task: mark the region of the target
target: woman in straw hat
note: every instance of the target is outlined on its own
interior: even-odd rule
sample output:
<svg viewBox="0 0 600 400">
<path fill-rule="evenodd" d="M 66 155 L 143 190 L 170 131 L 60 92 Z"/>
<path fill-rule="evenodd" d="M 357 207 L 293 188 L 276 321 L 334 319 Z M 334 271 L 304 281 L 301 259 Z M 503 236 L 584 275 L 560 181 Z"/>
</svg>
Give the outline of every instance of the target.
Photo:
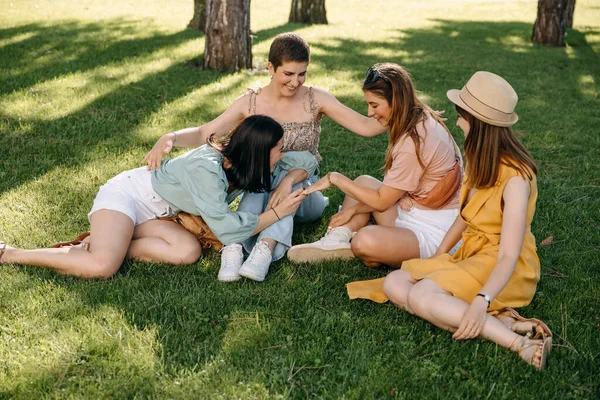
<svg viewBox="0 0 600 400">
<path fill-rule="evenodd" d="M 385 160 L 385 175 L 382 182 L 370 176 L 359 176 L 354 181 L 337 172 L 332 172 L 305 190 L 306 195 L 335 185 L 346 194 L 341 211 L 332 217 L 329 232 L 317 242 L 294 246 L 288 252 L 288 259 L 298 262 L 317 262 L 326 260 L 359 257 L 367 266 L 378 266 L 382 264 L 398 267 L 406 260 L 414 258 L 428 258 L 434 253 L 458 214 L 458 195 L 461 182 L 462 162 L 459 149 L 437 113 L 420 100 L 409 72 L 397 64 L 386 63 L 375 65 L 368 70 L 362 87 L 369 115 L 389 131 L 389 140 Z M 372 217 L 377 224 L 368 225 Z"/>
<path fill-rule="evenodd" d="M 465 134 L 466 175 L 460 195 L 459 214 L 432 258 L 425 260 L 411 260 L 404 263 L 402 269 L 389 274 L 383 284 L 384 294 L 397 306 L 451 332 L 457 340 L 476 338 L 481 336 L 513 351 L 538 370 L 543 369 L 551 347 L 551 332 L 541 320 L 523 318 L 510 307 L 521 307 L 531 303 L 540 277 L 540 263 L 536 253 L 535 239 L 530 229 L 537 197 L 536 175 L 537 169 L 533 159 L 516 138 L 511 129 L 518 118 L 514 111 L 518 97 L 510 84 L 495 74 L 480 71 L 474 74 L 462 90 L 449 90 L 447 96 L 455 104 L 459 115 L 457 125 Z M 462 237 L 463 244 L 452 257 L 448 252 Z"/>
</svg>

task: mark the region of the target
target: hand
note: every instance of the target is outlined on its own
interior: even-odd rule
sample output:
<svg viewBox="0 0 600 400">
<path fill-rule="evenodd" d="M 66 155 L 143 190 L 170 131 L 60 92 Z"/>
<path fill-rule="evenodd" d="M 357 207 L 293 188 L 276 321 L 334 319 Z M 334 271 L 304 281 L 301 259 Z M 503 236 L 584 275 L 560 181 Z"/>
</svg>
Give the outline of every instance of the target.
<svg viewBox="0 0 600 400">
<path fill-rule="evenodd" d="M 477 337 L 481 332 L 487 316 L 487 302 L 482 296 L 476 296 L 464 315 L 457 330 L 453 335 L 453 339 L 460 340 L 469 339 Z"/>
<path fill-rule="evenodd" d="M 350 208 L 343 209 L 339 212 L 332 216 L 328 228 L 329 229 L 345 225 L 350 221 L 355 214 L 355 207 L 348 207 Z"/>
<path fill-rule="evenodd" d="M 435 110 L 433 111 L 442 122 L 445 122 L 449 119 L 442 117 L 445 113 L 445 110 Z"/>
<path fill-rule="evenodd" d="M 316 182 L 308 187 L 309 188 L 304 189 L 304 195 L 308 195 L 315 192 L 324 190 L 331 187 L 331 175 L 336 173 L 330 172 L 322 178 L 320 179 Z"/>
<path fill-rule="evenodd" d="M 296 211 L 299 206 L 306 197 L 307 196 L 303 193 L 304 189 L 300 188 L 287 196 L 277 205 L 275 211 L 280 218 L 291 214 Z"/>
<path fill-rule="evenodd" d="M 169 133 L 162 136 L 156 143 L 153 147 L 146 155 L 143 159 L 141 163 L 148 163 L 148 170 L 157 170 L 160 168 L 162 157 L 167 154 L 172 150 L 174 142 L 174 134 Z"/>
<path fill-rule="evenodd" d="M 292 184 L 290 183 L 284 178 L 272 193 L 268 203 L 267 208 L 268 209 L 272 208 L 278 205 L 285 197 L 289 196 L 292 192 Z"/>
</svg>

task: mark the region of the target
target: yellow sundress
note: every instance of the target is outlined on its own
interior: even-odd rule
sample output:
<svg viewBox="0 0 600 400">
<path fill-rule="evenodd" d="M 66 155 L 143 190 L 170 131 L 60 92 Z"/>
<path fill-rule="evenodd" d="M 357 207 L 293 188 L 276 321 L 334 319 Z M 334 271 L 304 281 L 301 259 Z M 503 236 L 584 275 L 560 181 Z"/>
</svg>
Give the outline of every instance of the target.
<svg viewBox="0 0 600 400">
<path fill-rule="evenodd" d="M 489 276 L 497 264 L 503 213 L 502 198 L 505 187 L 509 179 L 519 175 L 519 171 L 503 164 L 500 169 L 498 183 L 490 188 L 478 190 L 467 204 L 468 188 L 464 184 L 460 194 L 460 217 L 468 225 L 462 236 L 463 244 L 452 257 L 448 253 L 432 259 L 415 259 L 404 262 L 401 267 L 418 280 L 426 278 L 431 279 L 454 296 L 470 303 L 486 282 Z M 540 263 L 536 251 L 535 239 L 530 229 L 538 193 L 535 175 L 530 182 L 530 193 L 527 210 L 527 229 L 524 237 L 523 246 L 513 274 L 508 283 L 491 304 L 488 311 L 496 311 L 506 307 L 518 308 L 530 303 L 535 293 L 540 276 Z M 349 298 L 368 298 L 378 302 L 383 302 L 387 300 L 381 289 L 383 279 L 347 284 Z"/>
</svg>

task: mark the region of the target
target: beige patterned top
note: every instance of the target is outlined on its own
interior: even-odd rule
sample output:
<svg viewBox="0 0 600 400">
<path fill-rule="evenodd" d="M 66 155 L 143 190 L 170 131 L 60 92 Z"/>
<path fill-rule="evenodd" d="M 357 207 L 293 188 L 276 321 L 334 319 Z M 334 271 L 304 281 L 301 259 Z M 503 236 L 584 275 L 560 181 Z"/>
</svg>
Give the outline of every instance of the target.
<svg viewBox="0 0 600 400">
<path fill-rule="evenodd" d="M 293 122 L 281 124 L 284 131 L 284 151 L 308 151 L 315 156 L 319 163 L 322 159 L 318 151 L 321 128 L 321 119 L 317 112 L 317 106 L 314 99 L 313 87 L 308 87 L 308 100 L 309 110 L 306 109 L 306 99 L 304 103 L 304 110 L 312 114 L 312 120 L 305 122 Z M 260 88 L 256 89 L 248 89 L 249 97 L 249 104 L 248 113 L 252 115 L 256 114 L 256 95 L 260 92 Z"/>
</svg>

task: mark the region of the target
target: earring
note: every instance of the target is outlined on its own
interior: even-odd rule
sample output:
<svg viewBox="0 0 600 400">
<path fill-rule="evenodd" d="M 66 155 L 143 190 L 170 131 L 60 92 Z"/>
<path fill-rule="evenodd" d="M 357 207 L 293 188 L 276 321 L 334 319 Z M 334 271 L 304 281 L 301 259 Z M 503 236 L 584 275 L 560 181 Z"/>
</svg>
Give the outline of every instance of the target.
<svg viewBox="0 0 600 400">
<path fill-rule="evenodd" d="M 273 79 L 273 75 L 270 75 L 270 79 L 272 80 Z"/>
</svg>

